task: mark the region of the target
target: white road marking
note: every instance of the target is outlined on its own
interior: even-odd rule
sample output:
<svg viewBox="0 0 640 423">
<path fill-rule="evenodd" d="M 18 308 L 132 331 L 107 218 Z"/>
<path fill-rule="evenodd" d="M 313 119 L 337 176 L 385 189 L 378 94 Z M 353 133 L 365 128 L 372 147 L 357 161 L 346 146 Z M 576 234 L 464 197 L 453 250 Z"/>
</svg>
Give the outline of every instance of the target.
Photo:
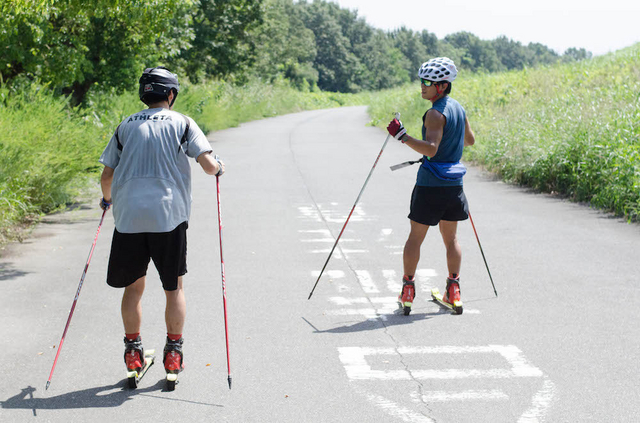
<svg viewBox="0 0 640 423">
<path fill-rule="evenodd" d="M 304 233 L 323 234 L 329 236 L 331 236 L 331 234 L 329 230 L 327 229 L 317 229 L 313 230 L 298 230 L 299 233 Z"/>
<path fill-rule="evenodd" d="M 396 304 L 396 297 L 373 297 L 369 298 L 365 297 L 352 298 L 342 297 L 330 297 L 329 300 L 330 301 L 337 305 L 369 304 L 371 303 L 376 304 Z"/>
<path fill-rule="evenodd" d="M 430 391 L 420 395 L 417 391 L 411 394 L 412 399 L 416 402 L 443 402 L 467 400 L 508 400 L 509 398 L 502 390 L 466 390 L 458 392 L 442 391 Z"/>
<path fill-rule="evenodd" d="M 304 242 L 308 242 L 331 243 L 335 243 L 335 239 L 333 238 L 317 238 L 315 239 L 303 239 L 299 241 Z M 361 242 L 361 240 L 357 239 L 353 239 L 341 238 L 339 243 L 352 242 Z"/>
<path fill-rule="evenodd" d="M 355 270 L 356 274 L 358 278 L 359 282 L 363 289 L 365 293 L 372 294 L 380 292 L 374 282 L 369 272 L 365 270 Z"/>
<path fill-rule="evenodd" d="M 324 273 L 330 277 L 328 278 L 335 279 L 344 278 L 345 276 L 345 272 L 340 270 L 329 270 Z M 320 275 L 320 271 L 316 270 L 312 271 L 311 270 L 311 275 L 316 278 Z"/>
<path fill-rule="evenodd" d="M 382 271 L 383 275 L 387 282 L 387 289 L 392 292 L 396 293 L 400 293 L 402 288 L 402 284 L 399 280 L 395 270 L 390 269 L 386 269 Z"/>
<path fill-rule="evenodd" d="M 528 423 L 539 422 L 546 414 L 553 403 L 556 389 L 552 381 L 547 378 L 546 377 L 542 388 L 533 398 L 532 406 L 527 410 L 522 415 L 518 421 L 518 423 Z"/>
<path fill-rule="evenodd" d="M 401 406 L 390 400 L 382 396 L 364 392 L 359 392 L 363 395 L 371 402 L 391 416 L 400 419 L 404 422 L 411 423 L 434 423 L 436 421 L 422 414 Z"/>
<path fill-rule="evenodd" d="M 435 269 L 422 268 L 416 270 L 416 274 L 415 276 L 417 280 L 421 282 L 425 282 L 429 281 L 429 278 L 435 277 L 439 276 Z"/>
<path fill-rule="evenodd" d="M 521 378 L 525 377 L 536 378 L 543 378 L 543 386 L 533 397 L 531 405 L 518 419 L 518 423 L 530 423 L 544 421 L 547 413 L 554 402 L 556 391 L 555 384 L 525 358 L 520 349 L 512 345 L 488 345 L 486 346 L 462 346 L 378 348 L 344 347 L 338 348 L 340 358 L 350 380 L 409 380 L 450 378 Z M 373 355 L 440 354 L 470 354 L 497 353 L 505 359 L 510 368 L 481 370 L 471 369 L 422 370 L 394 370 L 388 371 L 372 370 L 365 357 Z M 500 401 L 509 400 L 509 396 L 500 389 L 487 390 L 439 391 L 414 392 L 410 395 L 413 401 L 420 404 L 427 403 L 455 401 Z M 432 422 L 430 418 L 403 407 L 383 397 L 365 392 L 358 388 L 353 389 L 364 395 L 367 399 L 389 414 L 408 422 Z"/>
<path fill-rule="evenodd" d="M 334 316 L 355 316 L 353 315 L 361 316 L 372 320 L 379 319 L 384 321 L 388 320 L 387 315 L 392 314 L 396 307 L 395 306 L 393 310 L 385 309 L 364 308 L 354 309 L 350 309 L 330 310 L 326 311 L 326 314 Z"/>
<path fill-rule="evenodd" d="M 369 250 L 360 250 L 342 249 L 342 250 L 345 254 L 362 253 L 369 253 Z M 317 254 L 321 253 L 323 254 L 327 254 L 331 252 L 331 249 L 319 249 L 315 250 L 308 251 L 311 253 Z M 340 251 L 336 249 L 334 253 L 336 257 L 341 257 L 341 255 Z"/>
<path fill-rule="evenodd" d="M 498 378 L 525 377 L 543 377 L 542 372 L 528 362 L 516 346 L 490 345 L 478 347 L 469 346 L 463 347 L 452 346 L 448 347 L 411 347 L 385 348 L 347 347 L 339 348 L 339 355 L 349 378 L 355 380 L 407 380 L 416 379 L 420 380 L 431 379 Z M 497 353 L 504 357 L 512 369 L 447 369 L 439 370 L 433 369 L 408 371 L 404 369 L 398 370 L 373 370 L 366 360 L 366 356 L 377 355 L 440 354 L 469 354 L 472 353 Z"/>
</svg>

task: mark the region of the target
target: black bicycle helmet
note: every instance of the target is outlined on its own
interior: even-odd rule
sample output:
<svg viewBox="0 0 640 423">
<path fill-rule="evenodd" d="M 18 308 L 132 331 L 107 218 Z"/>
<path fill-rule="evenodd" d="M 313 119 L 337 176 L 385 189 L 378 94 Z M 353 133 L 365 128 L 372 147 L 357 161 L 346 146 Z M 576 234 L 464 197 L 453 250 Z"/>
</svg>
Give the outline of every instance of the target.
<svg viewBox="0 0 640 423">
<path fill-rule="evenodd" d="M 141 101 L 145 102 L 144 97 L 150 94 L 162 97 L 167 98 L 171 90 L 175 90 L 173 102 L 178 94 L 180 87 L 177 76 L 169 71 L 168 69 L 162 66 L 151 68 L 146 68 L 139 80 L 139 96 Z"/>
</svg>

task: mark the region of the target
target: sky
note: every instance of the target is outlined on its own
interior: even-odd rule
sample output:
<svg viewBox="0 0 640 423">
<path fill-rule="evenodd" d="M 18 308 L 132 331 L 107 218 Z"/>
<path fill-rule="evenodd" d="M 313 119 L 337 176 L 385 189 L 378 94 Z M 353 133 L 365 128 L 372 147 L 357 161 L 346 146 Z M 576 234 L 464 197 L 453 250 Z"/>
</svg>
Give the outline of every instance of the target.
<svg viewBox="0 0 640 423">
<path fill-rule="evenodd" d="M 438 1 L 416 0 L 329 0 L 345 8 L 358 11 L 358 16 L 364 18 L 371 26 L 385 30 L 391 30 L 404 26 L 419 32 L 425 29 L 434 34 L 440 39 L 449 34 L 462 31 L 470 32 L 485 40 L 490 40 L 502 35 L 525 44 L 536 42 L 546 45 L 561 55 L 569 47 L 584 48 L 596 55 L 604 54 L 640 42 L 640 0 L 476 0 L 446 0 Z"/>
</svg>

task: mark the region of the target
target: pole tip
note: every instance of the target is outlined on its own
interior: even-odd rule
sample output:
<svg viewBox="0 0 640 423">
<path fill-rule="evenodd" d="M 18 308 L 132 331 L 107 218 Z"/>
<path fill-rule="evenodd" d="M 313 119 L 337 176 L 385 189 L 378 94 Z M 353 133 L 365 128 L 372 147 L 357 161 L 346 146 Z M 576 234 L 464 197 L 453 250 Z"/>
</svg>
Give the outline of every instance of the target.
<svg viewBox="0 0 640 423">
<path fill-rule="evenodd" d="M 50 385 L 50 381 L 47 381 L 45 390 L 49 390 L 48 389 Z"/>
<path fill-rule="evenodd" d="M 231 389 L 232 384 L 232 380 L 231 376 L 228 376 L 228 381 L 229 389 Z"/>
</svg>

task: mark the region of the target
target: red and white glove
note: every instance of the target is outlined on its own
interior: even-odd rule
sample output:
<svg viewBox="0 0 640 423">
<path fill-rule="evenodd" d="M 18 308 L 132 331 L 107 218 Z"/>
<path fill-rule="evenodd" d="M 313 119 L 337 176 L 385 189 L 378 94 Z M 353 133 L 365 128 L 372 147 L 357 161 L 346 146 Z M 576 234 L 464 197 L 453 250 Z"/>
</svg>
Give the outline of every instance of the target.
<svg viewBox="0 0 640 423">
<path fill-rule="evenodd" d="M 401 121 L 396 118 L 394 118 L 387 127 L 387 129 L 390 135 L 392 135 L 395 139 L 400 140 L 406 134 L 406 130 L 403 125 Z"/>
</svg>

